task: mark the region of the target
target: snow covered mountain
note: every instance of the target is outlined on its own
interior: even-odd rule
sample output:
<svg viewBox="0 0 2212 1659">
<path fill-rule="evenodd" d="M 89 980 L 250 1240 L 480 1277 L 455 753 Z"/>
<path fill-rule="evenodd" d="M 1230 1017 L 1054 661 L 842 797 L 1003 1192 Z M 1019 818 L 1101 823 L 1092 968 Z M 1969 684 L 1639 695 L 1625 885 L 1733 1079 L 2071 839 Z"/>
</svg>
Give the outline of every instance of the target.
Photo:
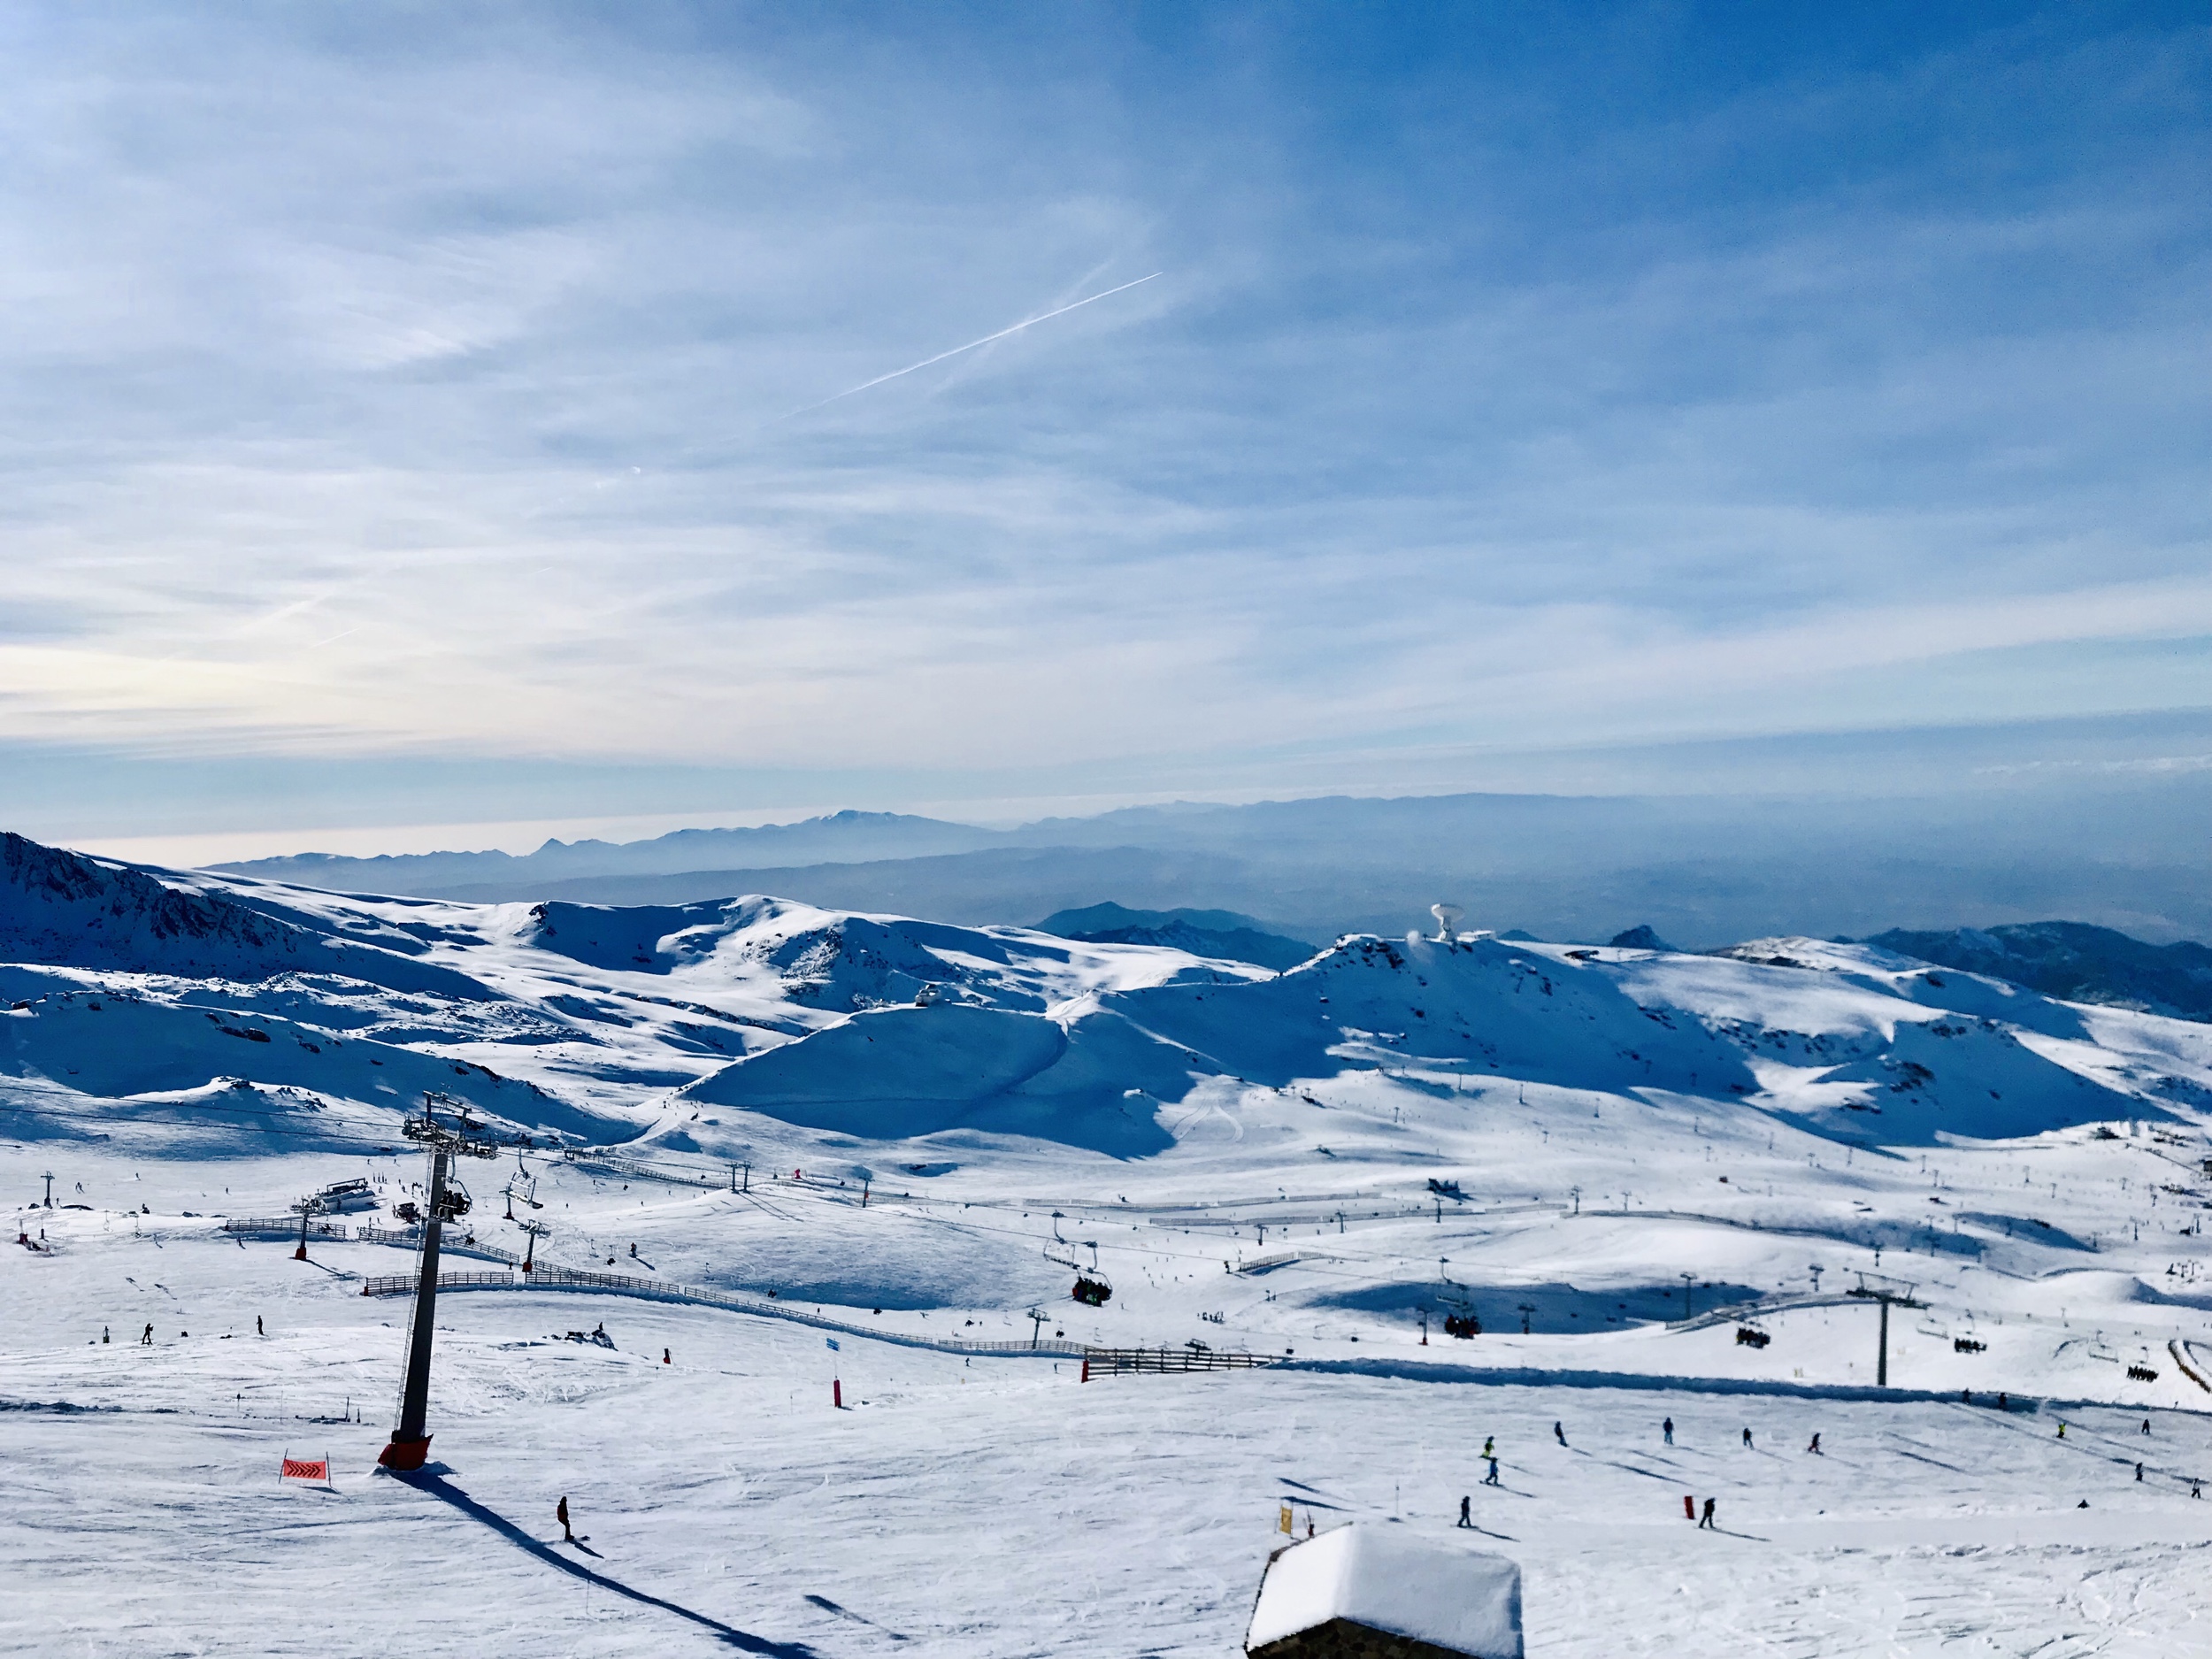
<svg viewBox="0 0 2212 1659">
<path fill-rule="evenodd" d="M 346 896 L 252 879 L 129 868 L 9 839 L 0 851 L 0 1172 L 23 1246 L 1 1258 L 0 1390 L 27 1528 L 4 1541 L 73 1604 L 220 1650 L 236 1633 L 198 1589 L 202 1554 L 270 1483 L 235 1461 L 316 1439 L 365 1470 L 388 1425 L 351 1410 L 391 1388 L 403 1210 L 420 1169 L 399 1127 L 431 1092 L 465 1102 L 509 1148 L 478 1188 L 439 1315 L 436 1445 L 469 1487 L 352 1483 L 311 1536 L 289 1511 L 258 1521 L 317 1560 L 319 1631 L 441 1653 L 488 1576 L 512 1589 L 523 1651 L 663 1651 L 661 1621 L 703 1606 L 759 1651 L 847 1652 L 854 1605 L 893 1608 L 916 1653 L 1094 1652 L 1099 1629 L 993 1609 L 1008 1571 L 1028 1608 L 1094 1569 L 1102 1539 L 1123 1566 L 1098 1595 L 1148 1652 L 1218 1653 L 1240 1628 L 1278 1505 L 1436 1525 L 1464 1492 L 1530 1577 L 1532 1618 L 1555 1654 L 1612 1653 L 1621 1559 L 1678 1576 L 1706 1606 L 1788 1605 L 1807 1575 L 1871 1574 L 1924 1600 L 1966 1573 L 1973 1605 L 1944 1625 L 2035 1645 L 2047 1620 L 2046 1544 L 2125 1581 L 2124 1619 L 2183 1632 L 2210 1521 L 2187 1497 L 2212 1397 L 2212 1297 L 2205 1294 L 2212 1026 L 2053 997 L 1868 946 L 1780 937 L 1686 956 L 1633 932 L 1601 949 L 1503 936 L 1349 935 L 1279 972 L 1173 949 L 826 910 L 763 895 L 637 908 Z M 532 1592 L 552 1549 L 509 1517 L 564 1489 L 600 1515 L 604 1591 L 646 1624 L 577 1635 Z M 385 1594 L 438 1493 L 507 1551 Z M 1674 1541 L 1684 1489 L 1715 1493 L 1778 1555 L 1685 1561 Z M 1078 1384 L 1076 1348 L 1273 1361 L 1267 1371 Z M 288 1205 L 341 1178 L 365 1182 L 379 1213 L 323 1231 L 296 1263 Z M 1875 1651 L 1893 1624 L 1799 1609 L 1796 1651 Z M 1732 1437 L 1754 1423 L 1830 1448 L 1786 1468 Z M 877 1541 L 885 1503 L 896 1509 L 918 1594 L 887 1578 Z M 111 1568 L 120 1532 L 193 1592 Z M 1482 1489 L 1471 1448 L 1496 1431 L 1509 1475 Z M 1672 1597 L 1651 1628 L 1686 1643 L 1708 1628 Z M 1883 1350 L 1862 1284 L 1904 1298 Z M 964 1540 L 994 1526 L 1002 1564 L 979 1578 Z M 852 1411 L 808 1407 L 838 1375 Z M 173 1499 L 138 1499 L 157 1463 Z M 2072 1518 L 2093 1494 L 2105 1533 Z"/>
<path fill-rule="evenodd" d="M 684 906 L 480 905 L 342 896 L 244 879 L 144 872 L 9 838 L 0 845 L 0 945 L 12 1010 L 4 1064 L 104 1101 L 196 1088 L 231 1074 L 348 1100 L 390 1100 L 428 1079 L 519 1127 L 610 1136 L 657 1121 L 671 1096 L 886 1141 L 967 1126 L 1136 1155 L 1171 1144 L 1161 1114 L 1211 1079 L 1270 1086 L 1368 1071 L 1747 1104 L 1845 1141 L 1924 1146 L 1946 1136 L 2008 1139 L 2116 1118 L 2159 1118 L 2200 1104 L 2201 1042 L 2159 1020 L 2061 1003 L 1987 977 L 1939 972 L 1870 946 L 1761 941 L 1717 956 L 1495 940 L 1350 937 L 1281 973 L 1157 946 L 1083 943 L 1012 927 L 971 928 L 821 910 L 757 895 Z"/>
<path fill-rule="evenodd" d="M 2185 940 L 2163 946 L 2145 943 L 2114 930 L 2075 922 L 2047 922 L 1934 933 L 1893 930 L 1867 940 L 1870 944 L 1943 965 L 2000 978 L 2055 997 L 2133 1008 L 2193 1019 L 2212 1019 L 2212 949 Z"/>
</svg>

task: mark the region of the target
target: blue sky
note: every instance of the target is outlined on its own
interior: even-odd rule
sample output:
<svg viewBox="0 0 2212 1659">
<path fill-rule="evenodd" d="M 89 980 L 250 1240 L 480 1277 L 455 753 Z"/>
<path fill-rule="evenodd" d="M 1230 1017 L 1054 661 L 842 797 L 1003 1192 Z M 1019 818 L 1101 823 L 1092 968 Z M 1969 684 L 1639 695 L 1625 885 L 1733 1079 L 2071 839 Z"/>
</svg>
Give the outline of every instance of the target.
<svg viewBox="0 0 2212 1659">
<path fill-rule="evenodd" d="M 8 245 L 0 578 L 0 822 L 80 843 L 179 853 L 526 842 L 553 827 L 757 820 L 851 804 L 997 818 L 1146 799 L 1468 788 L 1931 786 L 2051 764 L 2212 765 L 2212 568 L 2206 533 L 2208 36 L 2198 6 L 566 7 L 16 7 L 0 25 L 0 234 Z M 1156 280 L 849 397 L 846 388 L 1156 271 Z"/>
</svg>

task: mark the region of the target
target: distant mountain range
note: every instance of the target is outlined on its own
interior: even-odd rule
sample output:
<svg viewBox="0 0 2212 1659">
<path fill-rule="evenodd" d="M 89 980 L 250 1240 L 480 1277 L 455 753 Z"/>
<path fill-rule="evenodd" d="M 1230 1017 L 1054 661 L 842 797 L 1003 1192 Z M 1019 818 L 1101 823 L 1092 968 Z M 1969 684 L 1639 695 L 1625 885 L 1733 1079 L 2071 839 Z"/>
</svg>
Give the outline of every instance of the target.
<svg viewBox="0 0 2212 1659">
<path fill-rule="evenodd" d="M 1301 941 L 1431 927 L 1428 906 L 1440 900 L 1462 904 L 1469 928 L 1523 928 L 1548 939 L 1603 942 L 1633 922 L 1693 949 L 1785 933 L 1860 938 L 1886 928 L 2030 924 L 2055 915 L 2156 941 L 2212 936 L 2212 888 L 2201 879 L 2200 825 L 2212 819 L 2212 772 L 2131 784 L 2095 798 L 2033 792 L 1903 800 L 1467 795 L 1137 808 L 996 830 L 908 815 L 850 811 L 761 829 L 692 830 L 631 843 L 551 841 L 530 855 L 465 851 L 367 859 L 311 855 L 219 866 L 242 874 L 342 891 L 467 900 L 672 904 L 768 892 L 837 909 L 887 911 L 972 926 L 1113 902 L 1144 910 L 1225 910 L 1255 920 L 1260 931 Z"/>
</svg>

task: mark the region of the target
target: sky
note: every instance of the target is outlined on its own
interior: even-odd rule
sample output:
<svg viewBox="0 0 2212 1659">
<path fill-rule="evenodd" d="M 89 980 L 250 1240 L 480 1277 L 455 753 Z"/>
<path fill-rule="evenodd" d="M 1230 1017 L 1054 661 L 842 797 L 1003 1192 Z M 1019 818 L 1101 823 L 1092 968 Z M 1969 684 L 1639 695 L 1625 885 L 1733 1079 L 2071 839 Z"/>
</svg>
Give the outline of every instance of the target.
<svg viewBox="0 0 2212 1659">
<path fill-rule="evenodd" d="M 0 16 L 0 275 L 13 326 L 0 340 L 0 827 L 155 856 L 531 844 L 549 832 L 765 821 L 848 806 L 1000 821 L 1148 800 L 1477 789 L 1974 788 L 2026 771 L 2212 767 L 2212 558 L 2207 534 L 2212 39 L 2195 4 L 1742 6 L 116 6 L 27 4 Z"/>
</svg>

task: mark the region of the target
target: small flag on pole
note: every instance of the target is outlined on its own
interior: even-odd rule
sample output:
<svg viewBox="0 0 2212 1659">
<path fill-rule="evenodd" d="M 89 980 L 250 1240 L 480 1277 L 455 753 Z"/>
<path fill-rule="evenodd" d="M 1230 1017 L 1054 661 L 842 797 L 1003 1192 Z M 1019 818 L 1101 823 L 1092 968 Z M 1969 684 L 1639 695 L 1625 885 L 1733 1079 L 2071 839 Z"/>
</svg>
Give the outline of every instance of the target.
<svg viewBox="0 0 2212 1659">
<path fill-rule="evenodd" d="M 839 1343 L 834 1338 L 826 1339 L 827 1348 L 832 1350 L 841 1351 Z"/>
</svg>

